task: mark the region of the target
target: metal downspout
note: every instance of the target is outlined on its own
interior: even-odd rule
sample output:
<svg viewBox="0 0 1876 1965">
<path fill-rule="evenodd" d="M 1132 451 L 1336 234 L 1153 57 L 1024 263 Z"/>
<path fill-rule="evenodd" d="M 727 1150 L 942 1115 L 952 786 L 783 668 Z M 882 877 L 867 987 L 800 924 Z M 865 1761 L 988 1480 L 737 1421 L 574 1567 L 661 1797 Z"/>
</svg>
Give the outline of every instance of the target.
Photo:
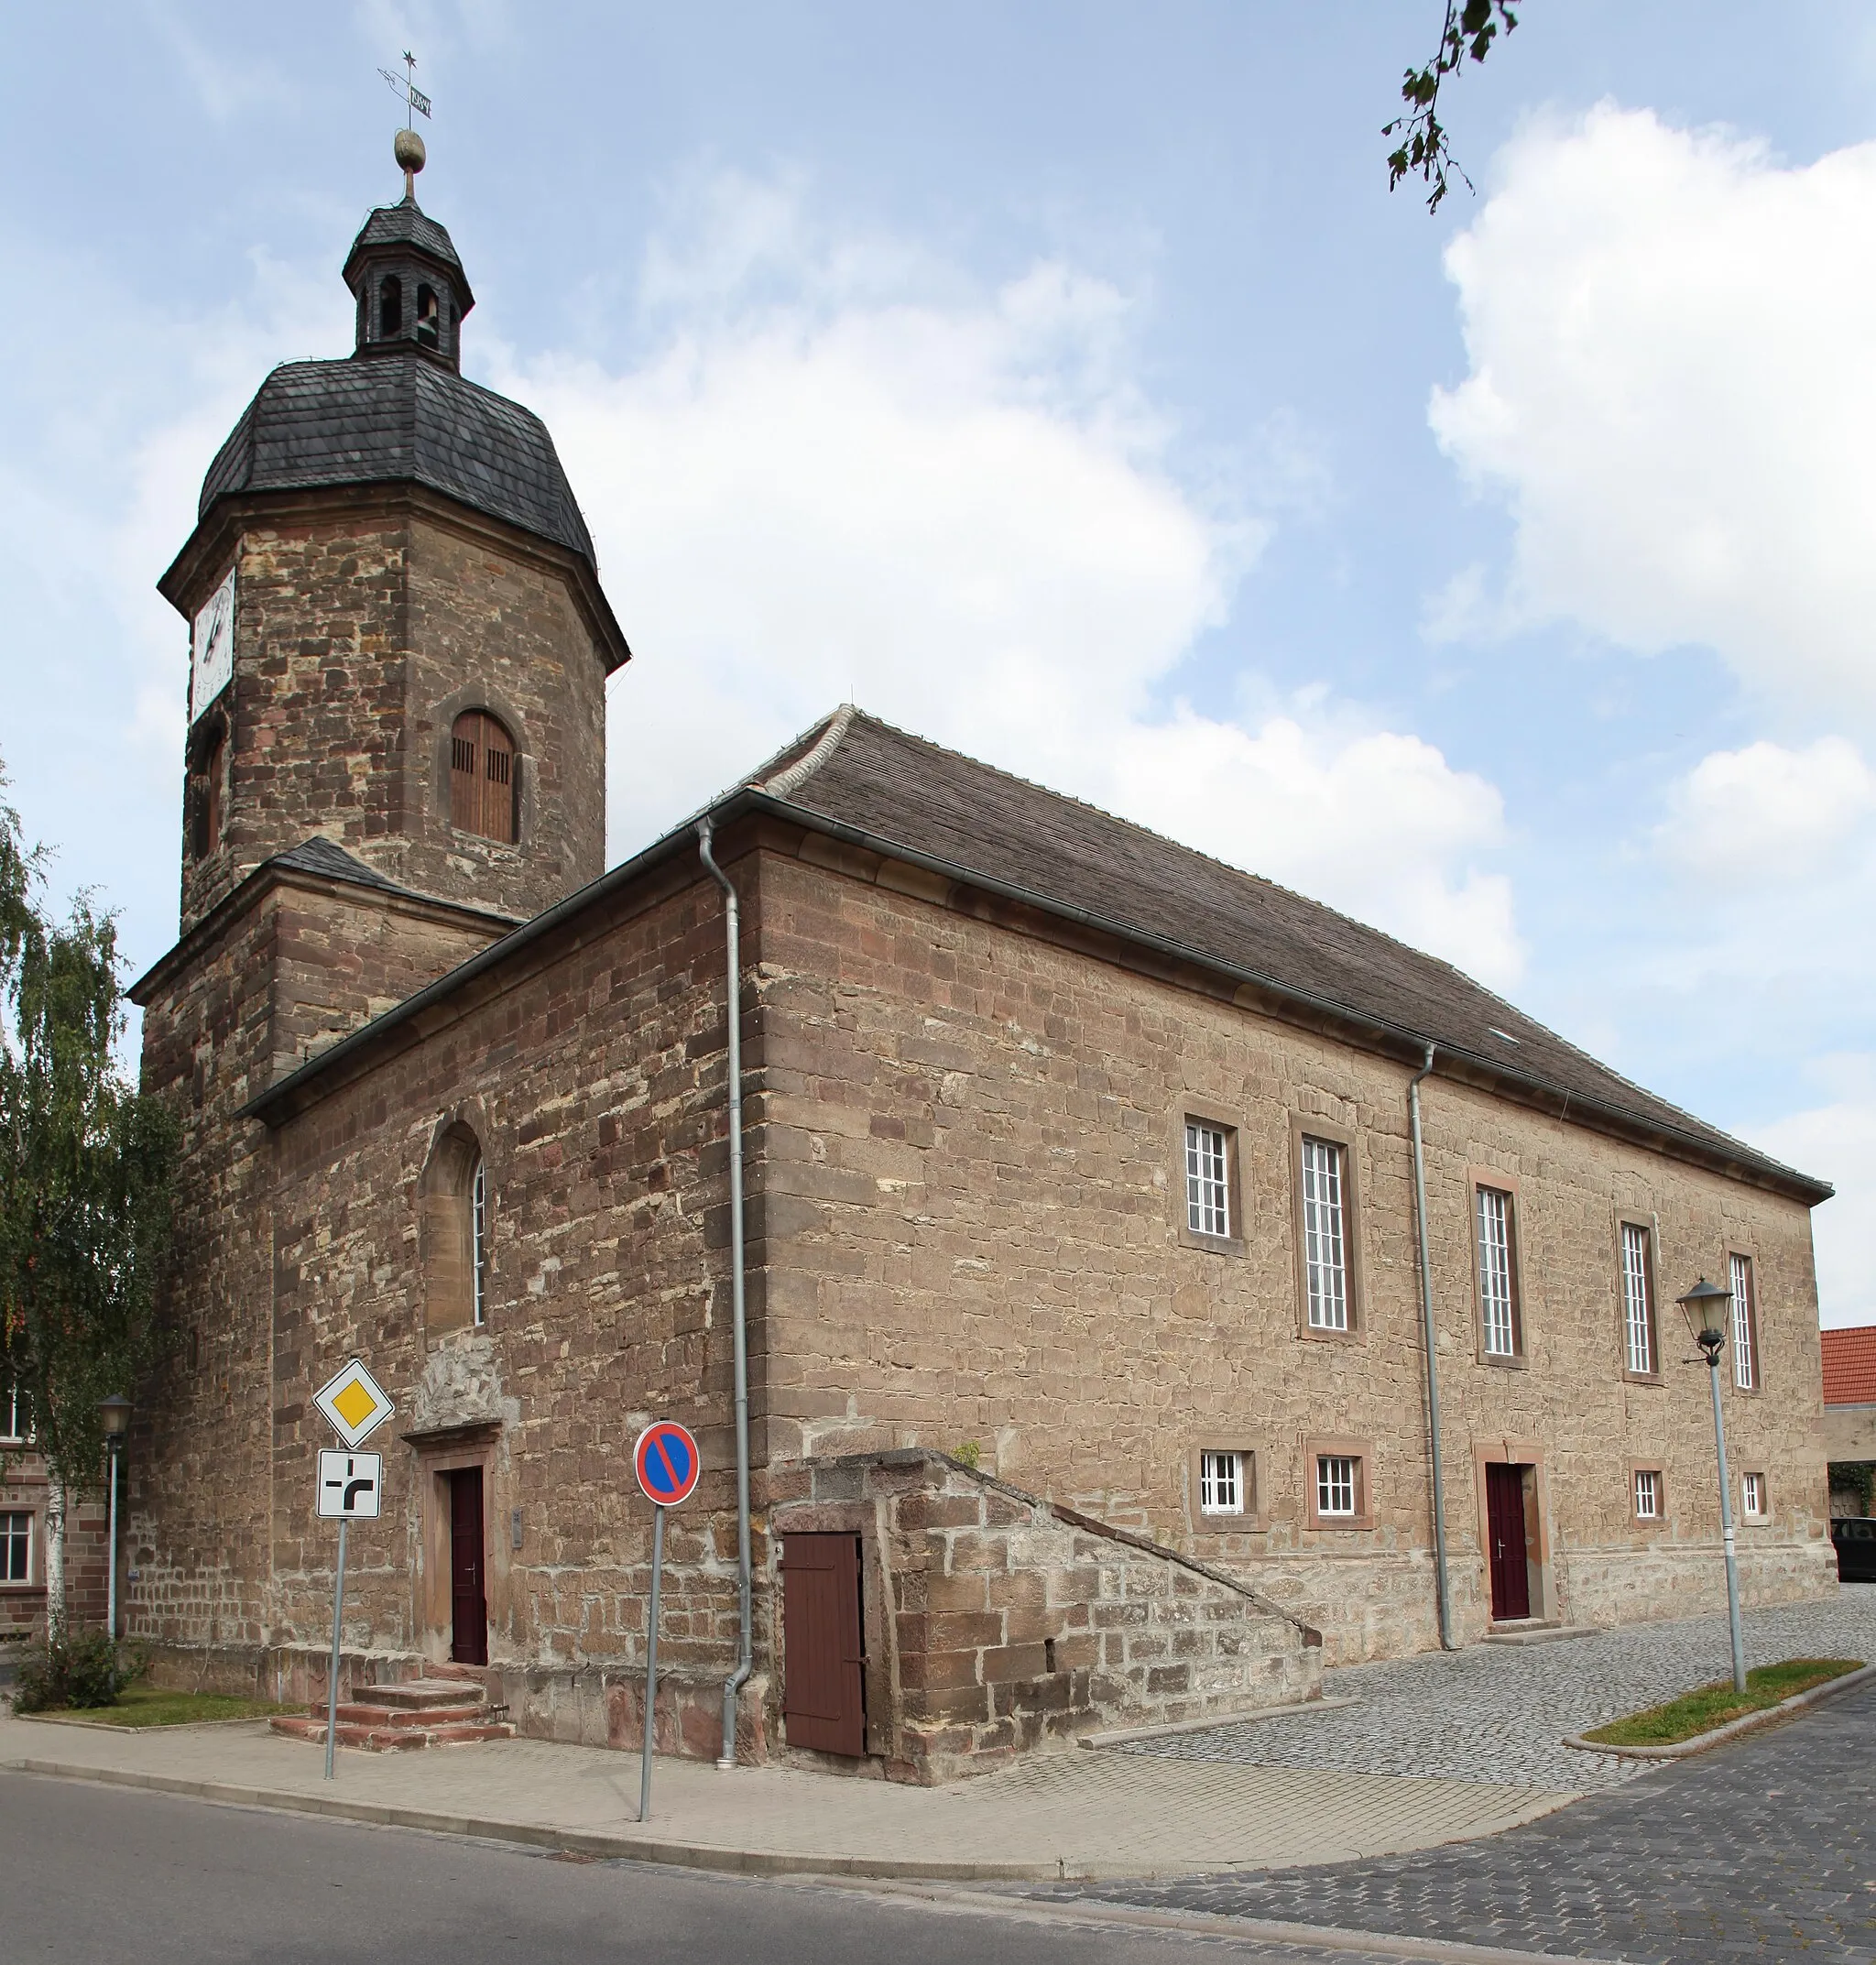
<svg viewBox="0 0 1876 1965">
<path fill-rule="evenodd" d="M 1436 1045 L 1427 1043 L 1423 1065 L 1410 1082 L 1409 1099 L 1423 1338 L 1425 1350 L 1432 1494 L 1439 1631 L 1442 1648 L 1450 1652 L 1457 1648 L 1453 1633 L 1445 1513 L 1441 1427 L 1420 1096 L 1419 1086 L 1433 1069 Z"/>
<path fill-rule="evenodd" d="M 728 1127 L 737 1518 L 737 1549 L 740 1643 L 736 1666 L 724 1686 L 720 1770 L 735 1768 L 738 1694 L 752 1674 L 753 1659 L 748 1396 L 745 1287 L 743 1114 L 740 1012 L 739 906 L 736 891 L 712 855 L 713 821 L 707 814 L 696 823 L 702 862 L 725 893 L 726 932 Z"/>
</svg>

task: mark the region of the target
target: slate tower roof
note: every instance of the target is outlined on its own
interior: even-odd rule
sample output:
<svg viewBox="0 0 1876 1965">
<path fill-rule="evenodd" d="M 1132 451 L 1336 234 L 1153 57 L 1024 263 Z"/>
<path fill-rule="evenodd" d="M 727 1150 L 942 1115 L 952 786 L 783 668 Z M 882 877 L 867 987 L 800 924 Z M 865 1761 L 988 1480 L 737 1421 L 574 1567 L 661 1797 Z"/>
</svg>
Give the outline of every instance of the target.
<svg viewBox="0 0 1876 1965">
<path fill-rule="evenodd" d="M 343 272 L 356 303 L 354 352 L 347 358 L 284 364 L 267 377 L 209 468 L 200 496 L 198 519 L 206 520 L 219 499 L 236 495 L 384 483 L 420 485 L 574 552 L 597 571 L 593 541 L 544 423 L 523 407 L 463 378 L 459 371 L 462 322 L 474 300 L 449 232 L 418 207 L 413 190 L 399 203 L 372 211 L 349 250 Z"/>
</svg>

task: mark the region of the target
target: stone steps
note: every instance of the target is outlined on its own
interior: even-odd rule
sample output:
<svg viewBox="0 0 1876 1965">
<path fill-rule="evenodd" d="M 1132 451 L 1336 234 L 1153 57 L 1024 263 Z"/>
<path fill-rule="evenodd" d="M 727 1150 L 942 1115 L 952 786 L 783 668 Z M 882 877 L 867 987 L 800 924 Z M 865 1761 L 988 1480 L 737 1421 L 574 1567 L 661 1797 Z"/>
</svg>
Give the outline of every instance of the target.
<svg viewBox="0 0 1876 1965">
<path fill-rule="evenodd" d="M 360 1689 L 336 1708 L 335 1743 L 373 1752 L 406 1751 L 514 1737 L 514 1728 L 488 1708 L 484 1673 L 473 1667 L 436 1667 L 434 1676 Z M 327 1730 L 327 1708 L 322 1700 L 312 1705 L 306 1715 L 280 1715 L 270 1719 L 271 1730 L 281 1736 L 323 1745 Z"/>
</svg>

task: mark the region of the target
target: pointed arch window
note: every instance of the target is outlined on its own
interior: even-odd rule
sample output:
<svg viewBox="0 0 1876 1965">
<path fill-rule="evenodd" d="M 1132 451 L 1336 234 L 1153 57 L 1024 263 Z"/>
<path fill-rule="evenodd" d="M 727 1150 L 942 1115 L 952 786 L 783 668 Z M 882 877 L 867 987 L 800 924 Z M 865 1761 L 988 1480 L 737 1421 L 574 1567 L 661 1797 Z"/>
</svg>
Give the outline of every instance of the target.
<svg viewBox="0 0 1876 1965">
<path fill-rule="evenodd" d="M 440 347 L 440 316 L 438 298 L 434 289 L 427 284 L 420 284 L 417 290 L 416 337 L 420 344 L 433 349 Z"/>
<path fill-rule="evenodd" d="M 468 711 L 458 716 L 453 727 L 450 783 L 451 824 L 455 829 L 505 844 L 514 844 L 518 835 L 515 746 L 511 736 L 496 719 L 482 711 Z"/>
<path fill-rule="evenodd" d="M 381 283 L 379 292 L 379 336 L 383 339 L 394 338 L 401 333 L 403 324 L 403 304 L 401 281 L 396 275 L 387 275 Z"/>
</svg>

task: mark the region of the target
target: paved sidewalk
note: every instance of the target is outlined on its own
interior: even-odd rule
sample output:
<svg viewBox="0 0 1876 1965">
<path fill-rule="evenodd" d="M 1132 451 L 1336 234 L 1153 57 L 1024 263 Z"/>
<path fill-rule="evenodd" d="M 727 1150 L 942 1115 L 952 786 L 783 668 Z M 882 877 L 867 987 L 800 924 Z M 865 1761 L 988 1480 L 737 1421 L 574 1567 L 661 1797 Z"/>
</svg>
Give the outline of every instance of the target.
<svg viewBox="0 0 1876 1965">
<path fill-rule="evenodd" d="M 1321 1771 L 1144 1760 L 1122 1753 L 1063 1751 L 999 1774 L 941 1788 L 922 1788 L 773 1767 L 721 1774 L 706 1763 L 661 1758 L 655 1765 L 652 1819 L 643 1830 L 634 1822 L 639 1768 L 637 1755 L 522 1740 L 392 1755 L 340 1751 L 336 1781 L 324 1784 L 321 1749 L 271 1735 L 261 1722 L 128 1733 L 7 1717 L 0 1719 L 0 1765 L 98 1777 L 185 1793 L 614 1855 L 759 1873 L 809 1872 L 970 1881 L 1162 1876 L 1349 1861 L 1489 1834 L 1543 1815 L 1575 1798 L 1569 1791 Z"/>
<path fill-rule="evenodd" d="M 1358 1701 L 1342 1708 L 1177 1735 L 1118 1750 L 1136 1756 L 1378 1774 L 1406 1774 L 1440 1779 L 1585 1790 L 1610 1787 L 1639 1777 L 1650 1763 L 1565 1748 L 1563 1739 L 1730 1674 L 1728 1626 L 1724 1615 L 1631 1625 L 1561 1643 L 1528 1646 L 1475 1645 L 1456 1654 L 1433 1653 L 1326 1673 L 1325 1692 Z M 1876 1585 L 1850 1585 L 1835 1599 L 1749 1610 L 1743 1620 L 1750 1665 L 1796 1656 L 1848 1656 L 1876 1664 Z"/>
</svg>

